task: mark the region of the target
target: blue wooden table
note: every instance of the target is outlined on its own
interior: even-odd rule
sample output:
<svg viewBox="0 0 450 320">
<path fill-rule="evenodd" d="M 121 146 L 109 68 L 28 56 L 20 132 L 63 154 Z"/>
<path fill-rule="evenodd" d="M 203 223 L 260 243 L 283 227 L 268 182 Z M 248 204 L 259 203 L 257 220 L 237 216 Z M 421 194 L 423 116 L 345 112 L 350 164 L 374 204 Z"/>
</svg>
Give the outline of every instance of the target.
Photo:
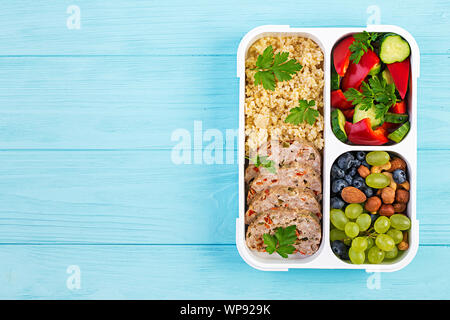
<svg viewBox="0 0 450 320">
<path fill-rule="evenodd" d="M 344 299 L 450 298 L 450 114 L 450 11 L 449 0 L 411 1 L 226 1 L 100 1 L 72 0 L 68 1 L 4 1 L 0 13 L 0 240 L 0 298 L 15 299 L 61 298 L 66 299 L 116 298 L 153 299 L 182 298 Z M 251 28 L 265 24 L 286 24 L 299 27 L 327 27 L 362 26 L 377 20 L 383 24 L 396 24 L 408 30 L 418 42 L 421 52 L 421 76 L 418 83 L 419 147 L 417 214 L 420 221 L 420 247 L 414 262 L 399 272 L 377 275 L 348 270 L 297 270 L 271 273 L 254 270 L 241 259 L 235 247 L 235 220 L 237 213 L 237 164 L 206 164 L 176 165 L 171 161 L 172 133 L 179 128 L 193 132 L 194 121 L 201 121 L 204 129 L 216 129 L 223 133 L 238 126 L 238 85 L 235 54 L 241 37 Z M 375 275 L 377 286 L 370 285 Z"/>
</svg>

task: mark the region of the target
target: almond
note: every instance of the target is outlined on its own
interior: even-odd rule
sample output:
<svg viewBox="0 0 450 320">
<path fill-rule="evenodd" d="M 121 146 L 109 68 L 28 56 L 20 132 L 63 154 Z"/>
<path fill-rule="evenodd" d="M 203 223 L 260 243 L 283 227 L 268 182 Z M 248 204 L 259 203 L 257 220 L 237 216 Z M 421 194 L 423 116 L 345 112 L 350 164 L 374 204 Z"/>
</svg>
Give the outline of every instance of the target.
<svg viewBox="0 0 450 320">
<path fill-rule="evenodd" d="M 346 187 L 341 191 L 341 196 L 344 201 L 348 203 L 360 203 L 365 202 L 367 198 L 365 194 L 360 190 L 354 187 Z"/>
</svg>

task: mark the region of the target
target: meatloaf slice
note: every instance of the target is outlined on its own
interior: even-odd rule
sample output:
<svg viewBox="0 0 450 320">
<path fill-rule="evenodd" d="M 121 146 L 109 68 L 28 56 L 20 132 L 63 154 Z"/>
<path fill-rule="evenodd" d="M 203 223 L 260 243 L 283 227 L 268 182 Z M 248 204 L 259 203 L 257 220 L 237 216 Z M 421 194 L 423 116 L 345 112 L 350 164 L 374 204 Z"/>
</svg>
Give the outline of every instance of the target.
<svg viewBox="0 0 450 320">
<path fill-rule="evenodd" d="M 259 212 L 261 213 L 279 208 L 283 208 L 304 209 L 316 215 L 320 220 L 321 216 L 321 207 L 314 194 L 311 190 L 295 187 L 278 186 L 266 189 L 256 194 L 250 204 L 245 216 L 245 223 L 248 224 L 252 223 L 257 217 Z"/>
<path fill-rule="evenodd" d="M 268 156 L 268 160 L 272 160 L 280 166 L 282 166 L 287 163 L 296 162 L 308 164 L 315 170 L 320 173 L 321 171 L 321 156 L 318 150 L 309 142 L 302 140 L 295 140 L 288 142 L 269 142 L 258 148 L 257 153 L 260 156 Z M 253 166 L 255 165 L 250 163 L 245 172 L 245 182 L 248 183 L 258 175 L 260 168 Z"/>
<path fill-rule="evenodd" d="M 278 227 L 285 228 L 292 225 L 296 225 L 297 235 L 297 240 L 293 245 L 298 252 L 305 255 L 312 255 L 318 250 L 320 245 L 322 232 L 320 223 L 317 217 L 306 210 L 291 209 L 285 208 L 280 208 L 261 215 L 249 225 L 246 235 L 246 242 L 248 247 L 252 250 L 263 252 L 267 246 L 264 244 L 263 235 L 267 233 L 273 235 Z"/>
<path fill-rule="evenodd" d="M 305 188 L 313 191 L 319 201 L 322 196 L 322 188 L 321 175 L 310 166 L 303 163 L 293 162 L 277 169 L 276 173 L 272 173 L 266 170 L 261 170 L 259 174 L 250 184 L 247 199 L 247 203 L 250 204 L 250 202 L 256 194 L 270 187 L 278 186 L 295 187 Z"/>
</svg>

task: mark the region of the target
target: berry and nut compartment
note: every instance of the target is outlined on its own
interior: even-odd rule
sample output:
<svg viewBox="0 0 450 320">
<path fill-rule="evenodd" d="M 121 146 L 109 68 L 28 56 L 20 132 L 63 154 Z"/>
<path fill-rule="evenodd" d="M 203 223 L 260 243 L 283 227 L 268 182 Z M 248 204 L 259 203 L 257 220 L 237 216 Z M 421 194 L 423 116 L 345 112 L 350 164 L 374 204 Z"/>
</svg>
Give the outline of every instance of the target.
<svg viewBox="0 0 450 320">
<path fill-rule="evenodd" d="M 271 271 L 285 271 L 291 268 L 364 269 L 368 271 L 396 271 L 406 266 L 414 257 L 418 248 L 419 223 L 416 219 L 417 122 L 416 90 L 419 73 L 419 51 L 416 43 L 409 33 L 399 27 L 375 25 L 364 28 L 291 28 L 287 26 L 263 26 L 252 30 L 241 41 L 236 58 L 239 81 L 239 216 L 236 223 L 236 244 L 241 257 L 251 266 L 257 269 Z M 364 62 L 374 52 L 380 63 L 371 67 L 370 72 L 355 88 L 354 79 L 345 79 L 345 72 L 354 72 L 357 56 Z M 372 123 L 366 123 L 370 128 L 362 131 L 361 122 L 378 121 L 382 112 L 383 121 L 393 125 L 384 132 L 387 136 L 407 123 L 408 129 L 399 139 L 381 139 Z M 396 69 L 389 65 L 408 60 L 408 83 L 393 81 L 389 84 L 383 76 Z M 338 46 L 346 57 L 349 53 L 342 48 L 341 42 L 347 42 L 346 49 L 351 45 L 352 59 L 335 62 L 333 54 Z M 336 107 L 336 90 L 340 90 L 346 100 L 356 99 L 347 109 Z M 337 134 L 336 126 L 345 133 L 347 141 Z M 348 97 L 343 94 L 351 88 L 363 94 L 352 92 Z M 389 105 L 403 96 L 399 106 Z M 386 143 L 373 143 L 372 138 L 379 138 Z M 357 102 L 366 103 L 356 111 Z M 375 34 L 379 36 L 385 46 L 376 40 Z M 378 102 L 378 91 L 384 91 Z M 375 89 L 376 93 L 371 97 L 366 97 Z M 355 133 L 360 139 L 355 143 Z"/>
</svg>

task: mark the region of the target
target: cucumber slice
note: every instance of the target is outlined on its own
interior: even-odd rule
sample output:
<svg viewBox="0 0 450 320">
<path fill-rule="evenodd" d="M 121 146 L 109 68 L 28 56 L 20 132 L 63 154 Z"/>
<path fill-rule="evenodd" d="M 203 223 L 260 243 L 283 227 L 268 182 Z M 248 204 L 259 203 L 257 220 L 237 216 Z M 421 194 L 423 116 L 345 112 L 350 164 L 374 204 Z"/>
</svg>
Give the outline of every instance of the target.
<svg viewBox="0 0 450 320">
<path fill-rule="evenodd" d="M 387 84 L 392 84 L 394 81 L 392 77 L 392 76 L 387 68 L 384 71 L 383 69 L 382 75 L 381 73 L 383 79 L 385 80 Z"/>
<path fill-rule="evenodd" d="M 353 118 L 353 123 L 356 123 L 363 119 L 368 118 L 370 119 L 371 124 L 372 128 L 374 128 L 382 124 L 384 120 L 383 118 L 376 118 L 376 110 L 375 106 L 373 106 L 367 110 L 362 110 L 362 105 L 358 104 L 355 108 L 355 110 Z"/>
<path fill-rule="evenodd" d="M 408 115 L 406 114 L 397 114 L 388 112 L 388 113 L 385 114 L 385 119 L 384 117 L 385 122 L 392 123 L 403 123 L 408 120 Z"/>
<path fill-rule="evenodd" d="M 402 61 L 406 59 L 410 54 L 410 48 L 408 42 L 406 41 L 399 35 L 390 33 L 386 35 L 383 39 L 381 43 L 380 52 L 380 58 L 384 63 L 389 64 Z"/>
<path fill-rule="evenodd" d="M 339 76 L 333 66 L 332 70 L 331 79 L 331 89 L 332 91 L 340 89 L 340 86 L 341 76 Z"/>
<path fill-rule="evenodd" d="M 332 111 L 331 115 L 332 131 L 333 131 L 335 135 L 340 141 L 345 142 L 347 141 L 347 135 L 345 131 L 345 122 L 346 120 L 344 115 L 341 110 L 337 109 L 336 109 Z"/>
<path fill-rule="evenodd" d="M 381 63 L 379 62 L 370 70 L 369 75 L 372 76 L 376 75 L 380 72 L 381 68 Z"/>
<path fill-rule="evenodd" d="M 388 136 L 389 139 L 393 141 L 398 143 L 403 140 L 405 136 L 406 136 L 410 129 L 410 121 L 406 122 L 396 130 L 390 134 Z"/>
</svg>

